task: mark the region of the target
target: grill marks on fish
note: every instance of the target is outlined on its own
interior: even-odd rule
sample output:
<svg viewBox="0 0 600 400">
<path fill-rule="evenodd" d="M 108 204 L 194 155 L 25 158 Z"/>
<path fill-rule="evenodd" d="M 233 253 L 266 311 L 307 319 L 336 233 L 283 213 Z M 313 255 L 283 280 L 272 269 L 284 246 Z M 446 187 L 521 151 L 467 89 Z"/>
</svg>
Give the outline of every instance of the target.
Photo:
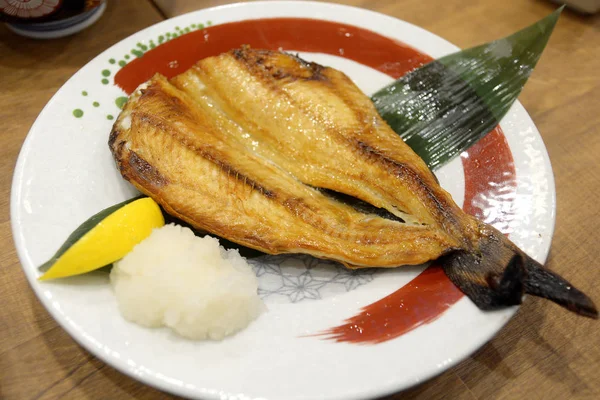
<svg viewBox="0 0 600 400">
<path fill-rule="evenodd" d="M 202 83 L 202 94 L 197 92 L 193 94 L 196 98 L 206 96 L 210 98 L 215 109 L 218 109 L 231 124 L 232 131 L 239 131 L 238 136 L 231 139 L 249 143 L 256 143 L 256 146 L 251 145 L 249 150 L 261 155 L 290 172 L 303 183 L 315 187 L 324 187 L 331 183 L 330 170 L 326 169 L 316 171 L 312 169 L 322 167 L 317 163 L 310 164 L 310 160 L 303 159 L 302 152 L 310 150 L 311 143 L 307 140 L 294 143 L 288 141 L 280 135 L 297 135 L 298 131 L 306 130 L 299 126 L 291 126 L 292 120 L 289 127 L 297 132 L 290 132 L 290 129 L 268 129 L 253 120 L 253 113 L 243 111 L 244 107 L 238 104 L 240 99 L 231 96 L 223 95 L 224 90 L 208 83 Z M 279 103 L 295 107 L 299 106 L 285 91 L 281 90 L 269 80 L 265 81 L 263 76 L 257 79 L 262 86 L 266 86 L 266 91 L 271 94 L 275 93 L 284 98 Z M 199 64 L 186 74 L 184 81 L 187 83 L 191 80 L 198 82 L 209 81 L 212 77 L 204 71 L 209 68 Z M 193 92 L 190 84 L 179 84 L 176 79 L 174 84 L 184 91 Z M 329 141 L 322 145 L 332 147 L 336 144 Z M 327 138 L 327 134 L 320 137 Z M 257 78 L 254 74 L 251 78 Z M 312 119 L 307 119 L 312 123 Z"/>
<path fill-rule="evenodd" d="M 451 232 L 457 237 L 461 237 L 463 228 L 460 222 L 451 211 L 452 208 L 444 198 L 436 195 L 432 190 L 430 186 L 426 184 L 420 174 L 408 165 L 404 163 L 398 162 L 388 157 L 370 145 L 357 140 L 356 145 L 357 149 L 364 155 L 383 165 L 392 174 L 401 180 L 409 183 L 413 190 L 420 193 L 420 198 L 429 203 L 429 208 L 436 219 L 446 232 Z M 470 249 L 470 244 L 467 238 L 463 238 L 462 242 L 465 249 Z"/>
<path fill-rule="evenodd" d="M 131 151 L 128 158 L 129 165 L 135 172 L 136 176 L 142 179 L 148 184 L 154 187 L 159 188 L 168 184 L 168 180 L 162 176 L 158 170 L 145 160 L 141 157 L 134 151 Z"/>
<path fill-rule="evenodd" d="M 161 96 L 160 101 L 171 106 L 166 108 L 169 112 L 162 119 L 158 119 L 152 114 L 146 113 L 138 115 L 142 120 L 166 132 L 170 132 L 179 142 L 196 155 L 211 162 L 230 178 L 247 187 L 251 192 L 255 191 L 261 195 L 269 199 L 275 199 L 277 196 L 275 189 L 269 189 L 257 182 L 238 170 L 224 156 L 217 145 L 205 145 L 200 142 L 181 135 L 177 132 L 166 127 L 168 123 L 165 119 L 171 114 L 174 113 L 179 116 L 184 115 L 193 120 L 195 111 L 191 109 L 189 102 L 183 101 L 178 97 L 174 96 L 166 96 L 164 92 L 153 89 L 142 91 L 142 101 L 145 96 Z M 211 126 L 203 125 L 199 129 L 210 130 Z"/>
<path fill-rule="evenodd" d="M 334 190 L 348 194 L 395 214 L 397 209 L 418 209 L 409 211 L 415 221 L 435 224 L 428 211 L 410 195 L 411 188 L 403 187 L 404 195 L 398 195 L 398 189 L 402 182 L 396 179 L 392 182 L 382 169 L 356 155 L 355 143 L 360 138 L 379 136 L 379 132 L 373 132 L 373 125 L 390 130 L 378 116 L 372 105 L 367 102 L 358 103 L 371 106 L 364 111 L 352 103 L 352 97 L 364 96 L 358 91 L 333 90 L 340 84 L 351 85 L 350 80 L 336 77 L 332 69 L 318 70 L 324 78 L 317 82 L 310 80 L 313 71 L 285 55 L 271 52 L 271 62 L 282 64 L 290 70 L 289 75 L 297 78 L 286 82 L 274 80 L 262 64 L 253 63 L 252 55 L 245 56 L 243 64 L 224 56 L 197 65 L 188 73 L 206 84 L 206 93 L 217 102 L 228 118 L 245 127 L 248 133 L 261 143 L 255 151 L 260 152 L 289 171 L 305 184 Z M 229 96 L 230 91 L 240 89 L 244 92 L 252 92 L 259 99 L 262 110 L 238 96 Z M 366 173 L 373 176 L 382 175 L 383 180 L 365 179 Z M 229 75 L 229 79 L 223 79 L 221 71 L 236 72 Z M 316 144 L 320 147 L 318 152 L 313 154 L 308 151 Z M 283 121 L 281 115 L 292 115 L 291 119 Z M 405 204 L 403 199 L 411 199 L 412 205 Z M 262 114 L 263 120 L 256 117 L 257 113 Z M 399 138 L 392 132 L 396 143 Z M 412 159 L 421 160 L 415 155 Z M 330 110 L 324 110 L 329 104 Z"/>
<path fill-rule="evenodd" d="M 280 58 L 278 53 L 266 50 L 251 50 L 247 45 L 239 49 L 234 49 L 231 53 L 236 60 L 253 74 L 260 72 L 276 80 L 286 80 L 289 82 L 300 79 L 306 81 L 314 80 L 326 82 L 327 78 L 322 73 L 325 68 L 318 64 L 301 59 L 298 55 L 286 54 L 286 59 Z"/>
<path fill-rule="evenodd" d="M 136 118 L 176 137 L 167 119 L 173 115 L 177 115 L 179 119 L 184 116 L 197 122 L 198 118 L 192 115 L 194 111 L 190 109 L 189 102 L 183 100 L 172 93 L 167 95 L 162 88 L 152 86 L 139 92 L 139 101 L 150 101 L 154 97 L 158 97 L 162 105 L 161 114 L 150 112 L 141 113 L 138 109 Z M 179 142 L 201 157 L 212 162 L 228 175 L 268 198 L 275 199 L 275 190 L 268 189 L 234 168 L 230 163 L 223 161 L 222 155 L 209 151 L 211 147 L 197 147 L 193 145 L 184 137 L 178 137 Z M 281 202 L 290 212 L 327 233 L 340 237 L 350 235 L 343 235 L 331 229 L 330 225 L 323 223 L 322 218 L 314 218 L 320 210 L 305 204 L 301 197 L 293 197 Z M 381 237 L 364 235 L 359 241 L 366 243 L 372 243 L 385 242 L 386 240 Z M 199 128 L 209 132 L 211 127 L 203 126 Z M 111 138 L 111 144 L 115 141 Z"/>
<path fill-rule="evenodd" d="M 159 101 L 165 106 L 164 108 L 167 112 L 158 119 L 155 114 L 147 112 L 137 114 L 140 119 L 153 126 L 171 134 L 175 137 L 178 137 L 179 142 L 197 155 L 211 162 L 217 166 L 226 174 L 230 177 L 246 186 L 252 191 L 256 191 L 267 198 L 275 199 L 277 192 L 273 189 L 269 189 L 237 170 L 231 163 L 227 161 L 219 151 L 217 146 L 204 146 L 199 142 L 183 136 L 178 136 L 178 133 L 168 127 L 168 120 L 171 115 L 183 116 L 187 116 L 188 119 L 193 120 L 195 111 L 190 107 L 190 103 L 181 99 L 180 97 L 166 95 L 164 91 L 158 90 L 155 86 L 140 92 L 142 101 L 150 97 L 160 97 Z M 214 127 L 210 125 L 204 125 L 199 128 L 206 130 L 210 130 Z"/>
<path fill-rule="evenodd" d="M 163 78 L 155 77 L 144 91 L 133 95 L 120 119 L 131 118 L 131 129 L 117 129 L 117 138 L 110 141 L 117 161 L 127 158 L 127 151 L 119 155 L 119 148 L 132 150 L 144 155 L 147 162 L 158 168 L 170 183 L 159 191 L 145 186 L 145 181 L 134 177 L 136 171 L 125 171 L 124 175 L 142 191 L 155 197 L 172 214 L 197 227 L 217 234 L 239 243 L 271 253 L 292 252 L 303 252 L 338 260 L 349 266 L 371 265 L 392 266 L 403 264 L 418 264 L 438 256 L 457 243 L 438 230 L 427 226 L 411 226 L 360 212 L 328 197 L 304 184 L 274 160 L 267 158 L 268 152 L 253 151 L 251 140 L 261 140 L 249 133 L 245 125 L 223 113 L 214 98 L 202 92 L 210 82 L 188 76 L 184 79 L 173 79 L 173 86 Z M 191 175 L 185 170 L 192 165 L 209 162 L 215 168 Z M 211 181 L 216 170 L 220 171 L 217 184 Z M 220 201 L 211 191 L 216 191 L 224 198 Z M 275 218 L 282 226 L 269 224 Z M 119 146 L 118 141 L 127 142 L 129 146 Z M 180 155 L 185 150 L 194 156 Z M 262 149 L 265 143 L 261 141 L 257 148 Z M 192 199 L 197 198 L 198 203 L 194 205 Z M 180 200 L 184 194 L 188 200 Z"/>
</svg>

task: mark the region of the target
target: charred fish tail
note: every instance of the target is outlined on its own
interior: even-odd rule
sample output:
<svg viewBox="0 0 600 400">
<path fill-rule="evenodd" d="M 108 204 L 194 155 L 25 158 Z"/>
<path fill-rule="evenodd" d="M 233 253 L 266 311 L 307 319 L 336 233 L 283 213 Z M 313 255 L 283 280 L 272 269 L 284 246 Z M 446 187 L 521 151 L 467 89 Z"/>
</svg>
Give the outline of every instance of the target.
<svg viewBox="0 0 600 400">
<path fill-rule="evenodd" d="M 539 263 L 527 256 L 525 267 L 526 273 L 525 288 L 525 292 L 532 295 L 548 299 L 580 315 L 596 319 L 598 319 L 598 311 L 593 301 L 585 294 L 576 288 L 562 277 L 544 267 Z"/>
<path fill-rule="evenodd" d="M 520 250 L 501 233 L 492 228 L 488 228 L 475 247 L 474 251 L 459 250 L 444 256 L 441 260 L 445 273 L 453 283 L 481 309 L 490 310 L 521 304 L 524 293 L 548 299 L 580 315 L 596 319 L 598 318 L 598 312 L 594 303 L 590 298 L 567 281 L 555 273 L 547 269 Z"/>
</svg>

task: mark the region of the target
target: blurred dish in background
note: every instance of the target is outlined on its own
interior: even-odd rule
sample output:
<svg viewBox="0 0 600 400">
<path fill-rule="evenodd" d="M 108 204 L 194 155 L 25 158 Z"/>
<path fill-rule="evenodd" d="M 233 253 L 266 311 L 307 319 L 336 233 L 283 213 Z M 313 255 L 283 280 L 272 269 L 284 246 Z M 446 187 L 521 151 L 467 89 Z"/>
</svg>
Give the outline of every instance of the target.
<svg viewBox="0 0 600 400">
<path fill-rule="evenodd" d="M 67 36 L 80 31 L 90 26 L 101 17 L 106 7 L 106 0 L 0 0 L 0 21 L 5 22 L 8 28 L 14 32 L 23 36 L 39 39 L 49 39 Z"/>
<path fill-rule="evenodd" d="M 600 11 L 600 0 L 563 0 L 559 1 L 557 0 L 553 0 L 554 3 L 563 4 L 572 9 L 579 12 L 586 14 L 594 14 Z"/>
</svg>

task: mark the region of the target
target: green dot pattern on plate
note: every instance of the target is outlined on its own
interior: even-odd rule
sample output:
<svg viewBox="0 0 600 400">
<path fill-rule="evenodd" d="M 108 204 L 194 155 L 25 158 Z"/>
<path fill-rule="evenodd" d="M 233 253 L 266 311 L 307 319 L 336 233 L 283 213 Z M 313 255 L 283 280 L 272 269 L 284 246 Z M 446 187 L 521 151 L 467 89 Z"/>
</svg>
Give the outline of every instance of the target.
<svg viewBox="0 0 600 400">
<path fill-rule="evenodd" d="M 118 61 L 114 58 L 107 59 L 109 64 L 117 64 L 121 69 L 127 65 L 127 60 L 130 60 L 132 54 L 136 57 L 142 57 L 144 53 L 150 49 L 154 49 L 158 45 L 187 33 L 195 29 L 201 30 L 208 26 L 212 26 L 212 21 L 206 21 L 206 23 L 193 23 L 183 28 L 176 26 L 174 32 L 167 32 L 158 36 L 154 39 L 149 39 L 148 44 L 147 45 L 141 42 L 137 43 L 135 48 L 132 49 L 129 54 L 126 54 Z M 108 69 L 103 69 L 100 74 L 105 78 L 100 79 L 103 85 L 107 85 L 111 82 L 107 78 L 111 76 L 112 72 Z M 128 99 L 126 96 L 116 98 L 115 103 L 119 109 L 123 108 Z M 79 109 L 74 109 L 73 112 L 74 117 L 81 118 L 84 114 L 83 110 Z M 91 104 L 96 108 L 100 107 L 100 103 L 95 101 Z M 113 120 L 114 116 L 110 114 L 106 115 L 107 120 Z M 84 90 L 81 92 L 82 96 L 88 96 L 88 92 Z"/>
<path fill-rule="evenodd" d="M 115 101 L 115 103 L 119 109 L 122 109 L 125 103 L 127 102 L 128 98 L 124 96 L 120 96 L 122 97 L 118 97 Z"/>
<path fill-rule="evenodd" d="M 212 21 L 206 21 L 206 23 L 193 23 L 185 27 L 176 26 L 173 32 L 167 32 L 158 36 L 154 39 L 149 39 L 147 45 L 141 42 L 137 42 L 134 48 L 132 49 L 119 60 L 111 58 L 107 61 L 111 64 L 116 64 L 121 68 L 126 66 L 132 55 L 138 58 L 142 57 L 146 51 L 156 48 L 156 46 L 187 33 L 195 29 L 200 30 L 212 25 Z M 105 69 L 100 72 L 104 78 L 100 80 L 102 84 L 107 85 L 111 82 L 107 78 L 111 76 L 112 72 L 108 69 Z M 128 97 L 123 96 L 116 99 L 115 103 L 119 109 L 123 108 L 128 99 Z M 83 117 L 83 112 L 80 108 L 73 111 L 73 115 L 78 118 Z M 110 114 L 106 115 L 107 120 L 113 120 L 114 116 Z M 97 108 L 100 106 L 100 102 L 92 102 L 93 106 Z M 89 92 L 85 91 L 81 91 L 83 96 L 87 96 Z"/>
</svg>

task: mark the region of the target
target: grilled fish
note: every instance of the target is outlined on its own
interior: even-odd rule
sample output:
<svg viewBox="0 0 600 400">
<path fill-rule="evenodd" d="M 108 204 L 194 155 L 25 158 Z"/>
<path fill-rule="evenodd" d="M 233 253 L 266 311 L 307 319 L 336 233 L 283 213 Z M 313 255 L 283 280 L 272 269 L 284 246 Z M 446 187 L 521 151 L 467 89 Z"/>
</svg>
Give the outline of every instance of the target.
<svg viewBox="0 0 600 400">
<path fill-rule="evenodd" d="M 271 254 L 302 253 L 338 261 L 350 268 L 414 266 L 438 258 L 451 280 L 482 309 L 492 309 L 520 303 L 524 293 L 546 297 L 582 315 L 597 317 L 597 309 L 587 296 L 525 254 L 496 229 L 463 212 L 439 183 L 427 166 L 380 117 L 370 99 L 342 72 L 310 62 L 286 53 L 242 47 L 220 55 L 201 60 L 185 72 L 169 80 L 158 74 L 138 88 L 131 96 L 115 123 L 108 144 L 122 176 L 142 192 L 156 200 L 166 212 L 194 226 L 239 244 Z"/>
</svg>

